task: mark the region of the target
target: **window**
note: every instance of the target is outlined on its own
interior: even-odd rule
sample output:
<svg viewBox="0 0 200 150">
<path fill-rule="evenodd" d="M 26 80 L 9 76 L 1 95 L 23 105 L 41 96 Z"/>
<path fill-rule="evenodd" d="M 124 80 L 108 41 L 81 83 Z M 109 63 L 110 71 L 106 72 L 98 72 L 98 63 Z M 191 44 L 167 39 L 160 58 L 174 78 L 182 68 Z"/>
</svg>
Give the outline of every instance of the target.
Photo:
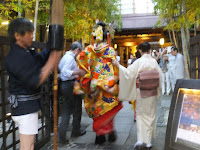
<svg viewBox="0 0 200 150">
<path fill-rule="evenodd" d="M 153 13 L 154 11 L 154 4 L 153 6 L 152 0 L 121 0 L 121 13 L 124 14 L 140 14 Z"/>
<path fill-rule="evenodd" d="M 133 14 L 133 9 L 134 11 L 133 6 L 133 1 L 135 0 L 121 0 L 121 13 L 124 14 Z"/>
<path fill-rule="evenodd" d="M 135 12 L 136 14 L 149 13 L 153 13 L 154 9 L 154 4 L 153 6 L 152 0 L 135 0 Z"/>
</svg>

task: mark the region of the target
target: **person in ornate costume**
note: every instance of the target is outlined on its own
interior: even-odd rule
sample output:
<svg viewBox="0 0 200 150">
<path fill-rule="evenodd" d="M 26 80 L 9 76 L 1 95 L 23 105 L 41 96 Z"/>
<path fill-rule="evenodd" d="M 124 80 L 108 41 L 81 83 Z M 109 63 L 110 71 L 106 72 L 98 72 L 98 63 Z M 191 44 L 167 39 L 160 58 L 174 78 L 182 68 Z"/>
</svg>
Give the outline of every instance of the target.
<svg viewBox="0 0 200 150">
<path fill-rule="evenodd" d="M 116 134 L 114 130 L 113 120 L 118 111 L 123 107 L 121 102 L 117 99 L 118 93 L 118 68 L 112 65 L 112 59 L 116 59 L 115 51 L 113 47 L 109 47 L 109 44 L 105 41 L 109 40 L 109 32 L 106 28 L 106 24 L 101 21 L 97 23 L 97 27 L 93 33 L 93 36 L 95 41 L 95 45 L 89 45 L 85 50 L 81 52 L 77 58 L 77 62 L 80 69 L 84 69 L 87 73 L 84 77 L 79 78 L 80 88 L 85 92 L 84 103 L 87 115 L 93 119 L 93 129 L 96 133 L 96 137 L 95 144 L 103 144 L 106 140 L 105 136 L 108 135 L 108 141 L 113 143 L 116 139 Z M 77 91 L 79 85 L 75 84 L 75 90 L 73 91 Z"/>
</svg>

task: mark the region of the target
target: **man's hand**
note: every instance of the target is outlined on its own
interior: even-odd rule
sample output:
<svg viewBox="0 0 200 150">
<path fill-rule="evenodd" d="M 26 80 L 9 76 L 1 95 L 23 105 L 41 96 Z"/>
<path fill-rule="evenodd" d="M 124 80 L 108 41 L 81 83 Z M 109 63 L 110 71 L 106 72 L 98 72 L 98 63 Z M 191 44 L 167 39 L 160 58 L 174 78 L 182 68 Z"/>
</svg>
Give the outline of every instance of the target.
<svg viewBox="0 0 200 150">
<path fill-rule="evenodd" d="M 80 76 L 84 76 L 87 72 L 83 69 L 79 69 L 80 72 L 79 73 Z"/>
<path fill-rule="evenodd" d="M 119 63 L 117 60 L 112 59 L 112 64 L 118 67 L 119 67 L 120 64 Z"/>
<path fill-rule="evenodd" d="M 160 56 L 160 54 L 157 50 L 156 52 L 156 56 Z"/>
<path fill-rule="evenodd" d="M 115 86 L 111 87 L 108 87 L 107 85 L 103 86 L 105 87 L 105 91 L 111 94 L 113 94 L 115 90 L 116 87 Z"/>
<path fill-rule="evenodd" d="M 87 73 L 86 71 L 82 69 L 79 69 L 75 71 L 72 73 L 72 76 L 76 75 L 83 76 Z"/>
<path fill-rule="evenodd" d="M 93 99 L 97 99 L 97 98 L 99 94 L 99 90 L 97 89 L 95 92 L 90 95 Z"/>
<path fill-rule="evenodd" d="M 163 56 L 165 54 L 167 54 L 167 48 L 165 48 L 161 54 Z"/>
<path fill-rule="evenodd" d="M 40 79 L 38 86 L 40 86 L 46 79 L 49 75 L 50 73 L 57 64 L 58 66 L 58 63 L 60 59 L 61 55 L 61 51 L 51 51 L 50 55 L 47 62 L 46 63 L 42 68 L 41 70 Z"/>
<path fill-rule="evenodd" d="M 168 56 L 164 55 L 163 58 L 165 61 L 168 61 Z"/>
</svg>

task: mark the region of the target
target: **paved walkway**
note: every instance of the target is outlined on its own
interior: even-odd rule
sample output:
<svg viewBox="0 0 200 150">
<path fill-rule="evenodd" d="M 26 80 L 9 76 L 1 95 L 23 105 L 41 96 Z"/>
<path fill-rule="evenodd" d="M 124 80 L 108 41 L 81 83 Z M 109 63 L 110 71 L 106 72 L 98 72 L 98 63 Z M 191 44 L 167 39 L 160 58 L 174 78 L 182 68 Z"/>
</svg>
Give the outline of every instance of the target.
<svg viewBox="0 0 200 150">
<path fill-rule="evenodd" d="M 79 137 L 75 139 L 70 139 L 71 144 L 62 146 L 58 144 L 58 150 L 96 150 L 94 149 L 103 150 L 132 150 L 134 149 L 134 145 L 137 139 L 136 130 L 136 123 L 135 123 L 133 118 L 134 114 L 133 110 L 131 110 L 131 105 L 127 102 L 123 102 L 124 107 L 122 108 L 115 118 L 115 124 L 114 122 L 116 133 L 117 131 L 117 139 L 114 143 L 110 143 L 106 142 L 105 144 L 101 145 L 96 145 L 94 144 L 95 140 L 95 134 L 92 129 L 92 119 L 88 117 L 84 108 L 83 111 L 82 121 L 81 124 L 83 129 L 86 129 L 87 133 L 83 136 Z M 168 96 L 162 95 L 158 101 L 157 102 L 157 136 L 152 142 L 153 145 L 152 150 L 163 150 L 165 139 L 165 135 L 168 116 L 170 104 L 171 102 L 171 96 Z M 41 150 L 53 150 L 53 137 L 52 137 L 50 142 L 44 146 Z M 69 131 L 66 136 L 70 137 L 71 126 L 70 124 Z"/>
</svg>

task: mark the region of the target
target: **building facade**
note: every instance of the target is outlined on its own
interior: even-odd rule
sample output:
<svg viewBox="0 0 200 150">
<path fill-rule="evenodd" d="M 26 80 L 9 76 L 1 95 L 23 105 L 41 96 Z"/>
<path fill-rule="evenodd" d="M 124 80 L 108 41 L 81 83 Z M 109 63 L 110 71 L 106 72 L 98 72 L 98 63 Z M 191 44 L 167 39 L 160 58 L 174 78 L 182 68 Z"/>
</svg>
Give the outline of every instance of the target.
<svg viewBox="0 0 200 150">
<path fill-rule="evenodd" d="M 152 0 L 121 0 L 121 4 L 120 8 L 122 16 L 122 22 L 123 26 L 121 31 L 116 31 L 115 33 L 114 42 L 115 48 L 118 52 L 118 55 L 120 55 L 120 63 L 125 66 L 127 66 L 127 62 L 129 58 L 131 53 L 135 56 L 135 52 L 137 51 L 137 46 L 143 42 L 145 42 L 145 41 L 150 43 L 153 50 L 154 49 L 159 50 L 161 47 L 160 43 L 159 45 L 159 40 L 163 37 L 165 41 L 165 45 L 161 45 L 164 46 L 171 45 L 168 34 L 168 32 L 163 30 L 163 29 L 165 25 L 164 22 L 161 27 L 157 28 L 156 24 L 159 18 L 159 16 L 155 15 L 154 12 L 154 6 L 152 2 Z"/>
</svg>

